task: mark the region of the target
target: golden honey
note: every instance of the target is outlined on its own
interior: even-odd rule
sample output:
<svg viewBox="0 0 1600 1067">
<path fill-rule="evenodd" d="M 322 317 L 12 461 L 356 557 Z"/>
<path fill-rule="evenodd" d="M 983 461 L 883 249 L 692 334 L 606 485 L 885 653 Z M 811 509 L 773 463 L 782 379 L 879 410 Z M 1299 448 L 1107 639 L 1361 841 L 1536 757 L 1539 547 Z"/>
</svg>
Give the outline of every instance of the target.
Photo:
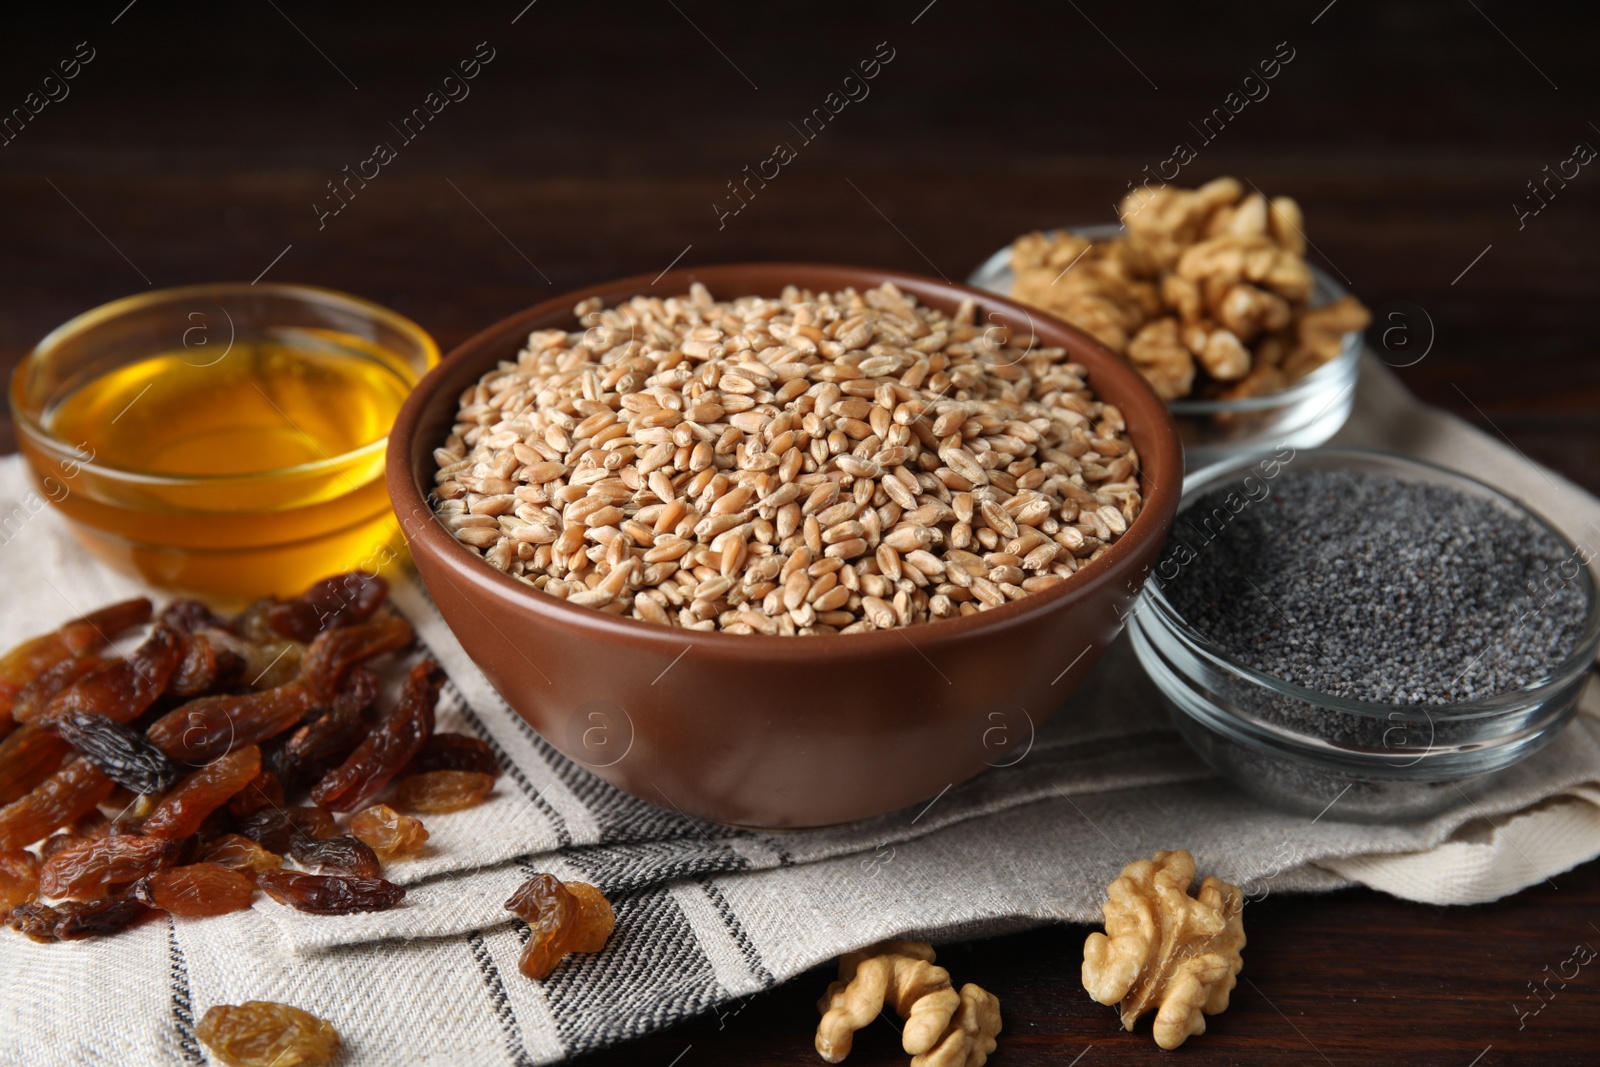
<svg viewBox="0 0 1600 1067">
<path fill-rule="evenodd" d="M 47 426 L 56 436 L 83 445 L 122 470 L 164 475 L 211 475 L 257 473 L 320 462 L 384 439 L 409 386 L 362 340 L 297 339 L 289 341 L 238 342 L 216 362 L 199 362 L 190 351 L 148 357 L 93 380 L 65 398 L 47 417 Z M 354 470 L 328 475 L 336 492 Z"/>
<path fill-rule="evenodd" d="M 410 387 L 438 356 L 426 334 L 390 313 L 326 291 L 284 286 L 282 295 L 249 293 L 250 300 L 346 301 L 400 325 L 373 335 L 393 341 L 389 345 L 325 325 L 285 326 L 252 323 L 249 333 L 237 329 L 242 314 L 228 316 L 235 333 L 209 345 L 144 345 L 149 354 L 117 350 L 117 317 L 107 317 L 61 339 L 47 339 L 36 352 L 56 357 L 27 368 L 13 385 L 13 406 L 26 415 L 18 438 L 42 494 L 66 514 L 79 538 L 101 559 L 155 583 L 229 601 L 295 593 L 321 577 L 348 569 L 387 570 L 402 560 L 404 552 L 382 479 L 387 433 Z M 181 305 L 175 304 L 153 333 L 181 339 Z M 49 396 L 28 412 L 29 391 Z"/>
</svg>

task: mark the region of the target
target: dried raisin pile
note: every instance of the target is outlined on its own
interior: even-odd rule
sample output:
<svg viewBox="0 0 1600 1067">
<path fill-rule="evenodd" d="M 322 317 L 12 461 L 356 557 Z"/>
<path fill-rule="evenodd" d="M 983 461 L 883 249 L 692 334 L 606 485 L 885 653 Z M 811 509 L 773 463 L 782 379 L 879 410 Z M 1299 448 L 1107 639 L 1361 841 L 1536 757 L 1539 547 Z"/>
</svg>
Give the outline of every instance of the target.
<svg viewBox="0 0 1600 1067">
<path fill-rule="evenodd" d="M 294 1006 L 266 1001 L 250 1001 L 240 1005 L 219 1005 L 208 1009 L 195 1028 L 196 1035 L 219 1060 L 230 1067 L 320 1067 L 333 1061 L 340 1051 L 340 1037 L 332 1024 Z"/>
<path fill-rule="evenodd" d="M 540 874 L 517 888 L 504 907 L 530 925 L 530 935 L 519 958 L 519 971 L 535 980 L 545 979 L 568 952 L 593 953 L 603 948 L 615 924 L 615 916 L 611 905 L 595 886 L 579 882 L 563 882 L 549 874 Z"/>
<path fill-rule="evenodd" d="M 373 800 L 392 790 L 395 804 L 419 811 L 452 811 L 483 801 L 501 768 L 489 744 L 462 734 L 434 734 L 435 708 L 446 676 L 433 662 L 417 662 L 390 705 L 372 659 L 402 650 L 415 640 L 411 624 L 386 607 L 387 583 L 373 575 L 331 577 L 291 600 L 264 600 L 227 619 L 195 600 L 172 601 L 154 618 L 145 599 L 113 605 L 0 655 L 0 922 L 38 941 L 59 941 L 109 935 L 157 912 L 182 917 L 218 915 L 251 907 L 258 887 L 277 903 L 322 916 L 382 910 L 402 904 L 406 890 L 382 877 L 384 863 L 422 851 L 429 833 L 419 820 Z M 279 1067 L 332 1055 L 321 1024 L 284 1026 L 286 1015 L 257 1019 L 240 1007 L 228 1046 L 247 1058 L 257 1037 Z M 274 1044 L 273 1033 L 311 1035 L 305 1058 Z M 141 642 L 124 656 L 111 651 L 112 640 L 149 624 Z M 334 812 L 357 812 L 344 830 Z"/>
</svg>

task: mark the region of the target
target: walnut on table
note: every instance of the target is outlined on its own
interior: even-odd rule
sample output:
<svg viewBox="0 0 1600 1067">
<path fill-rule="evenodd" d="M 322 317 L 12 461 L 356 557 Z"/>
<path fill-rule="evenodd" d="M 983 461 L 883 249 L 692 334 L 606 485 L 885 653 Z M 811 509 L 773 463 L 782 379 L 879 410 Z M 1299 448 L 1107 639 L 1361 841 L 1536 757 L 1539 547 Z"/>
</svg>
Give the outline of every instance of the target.
<svg viewBox="0 0 1600 1067">
<path fill-rule="evenodd" d="M 1157 1007 L 1152 1034 L 1160 1047 L 1171 1050 L 1206 1029 L 1204 1017 L 1225 1011 L 1242 965 L 1241 951 L 1246 942 L 1242 926 L 1242 895 L 1237 888 L 1208 875 L 1196 896 L 1188 895 L 1196 867 L 1189 851 L 1158 851 L 1152 859 L 1130 863 L 1110 886 L 1103 910 L 1106 933 L 1091 933 L 1085 943 L 1081 980 L 1093 999 L 1105 1005 L 1119 1004 L 1122 1025 L 1131 1031 L 1140 1015 Z"/>
<path fill-rule="evenodd" d="M 934 964 L 935 952 L 927 942 L 887 941 L 840 957 L 838 979 L 831 984 L 817 1006 L 823 1015 L 815 1037 L 815 1048 L 825 1061 L 838 1064 L 850 1053 L 854 1032 L 872 1022 L 888 1003 L 905 1020 L 901 1047 L 913 1056 L 912 1067 L 983 1067 L 995 1047 L 1001 1024 L 998 999 L 970 982 L 956 992 L 945 969 Z"/>
</svg>

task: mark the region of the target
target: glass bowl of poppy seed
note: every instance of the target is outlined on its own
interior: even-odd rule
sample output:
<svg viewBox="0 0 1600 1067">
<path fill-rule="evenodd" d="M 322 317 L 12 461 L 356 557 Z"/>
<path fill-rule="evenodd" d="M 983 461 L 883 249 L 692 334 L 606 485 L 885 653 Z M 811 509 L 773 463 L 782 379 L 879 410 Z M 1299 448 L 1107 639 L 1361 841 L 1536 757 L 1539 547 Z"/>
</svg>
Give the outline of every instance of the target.
<svg viewBox="0 0 1600 1067">
<path fill-rule="evenodd" d="M 1348 821 L 1393 822 L 1416 820 L 1468 801 L 1491 777 L 1550 743 L 1572 717 L 1600 643 L 1600 600 L 1589 562 L 1593 556 L 1525 505 L 1473 478 L 1416 460 L 1379 452 L 1340 448 L 1284 449 L 1211 466 L 1188 477 L 1172 535 L 1128 622 L 1133 646 L 1187 740 L 1212 767 L 1254 796 L 1278 808 Z"/>
</svg>

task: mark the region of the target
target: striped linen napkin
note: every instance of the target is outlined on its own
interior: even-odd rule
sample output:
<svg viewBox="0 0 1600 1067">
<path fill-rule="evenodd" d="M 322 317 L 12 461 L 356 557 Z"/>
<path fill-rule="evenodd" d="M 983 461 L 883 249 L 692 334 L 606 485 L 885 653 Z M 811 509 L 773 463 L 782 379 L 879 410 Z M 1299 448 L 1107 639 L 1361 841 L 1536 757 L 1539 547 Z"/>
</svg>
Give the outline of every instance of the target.
<svg viewBox="0 0 1600 1067">
<path fill-rule="evenodd" d="M 1337 804 L 1316 820 L 1269 811 L 1218 780 L 1182 745 L 1123 640 L 1021 757 L 904 811 L 838 828 L 769 832 L 721 827 L 621 793 L 560 754 L 509 710 L 467 658 L 416 581 L 397 585 L 394 601 L 418 629 L 420 651 L 449 671 L 438 726 L 488 739 L 507 768 L 490 800 L 476 809 L 429 817 L 430 852 L 385 870 L 409 892 L 396 911 L 334 918 L 304 915 L 261 898 L 250 911 L 203 920 L 156 920 L 106 940 L 40 946 L 17 936 L 0 937 L 0 965 L 15 981 L 0 1005 L 0 1065 L 210 1063 L 193 1023 L 211 1005 L 256 999 L 290 1002 L 334 1022 L 346 1041 L 346 1064 L 530 1064 L 551 1062 L 659 1029 L 702 1012 L 735 1012 L 745 999 L 838 954 L 885 937 L 970 938 L 1056 921 L 1097 922 L 1104 887 L 1127 862 L 1162 848 L 1189 847 L 1203 870 L 1243 886 L 1254 899 L 1272 891 L 1319 891 L 1360 883 L 1418 901 L 1462 904 L 1501 897 L 1600 854 L 1600 686 L 1590 684 L 1582 713 L 1560 739 L 1455 810 L 1409 827 L 1379 827 L 1340 822 Z M 1578 540 L 1600 545 L 1600 502 L 1448 415 L 1419 406 L 1381 365 L 1368 361 L 1352 421 L 1338 441 L 1405 451 L 1512 489 Z M 20 459 L 0 460 L 0 570 L 13 610 L 0 619 L 0 644 L 8 645 L 94 606 L 147 590 L 86 560 L 53 511 L 32 507 Z M 569 958 L 542 984 L 525 979 L 515 965 L 527 929 L 501 908 L 514 886 L 541 870 L 598 884 L 616 904 L 617 929 L 603 953 Z"/>
</svg>

